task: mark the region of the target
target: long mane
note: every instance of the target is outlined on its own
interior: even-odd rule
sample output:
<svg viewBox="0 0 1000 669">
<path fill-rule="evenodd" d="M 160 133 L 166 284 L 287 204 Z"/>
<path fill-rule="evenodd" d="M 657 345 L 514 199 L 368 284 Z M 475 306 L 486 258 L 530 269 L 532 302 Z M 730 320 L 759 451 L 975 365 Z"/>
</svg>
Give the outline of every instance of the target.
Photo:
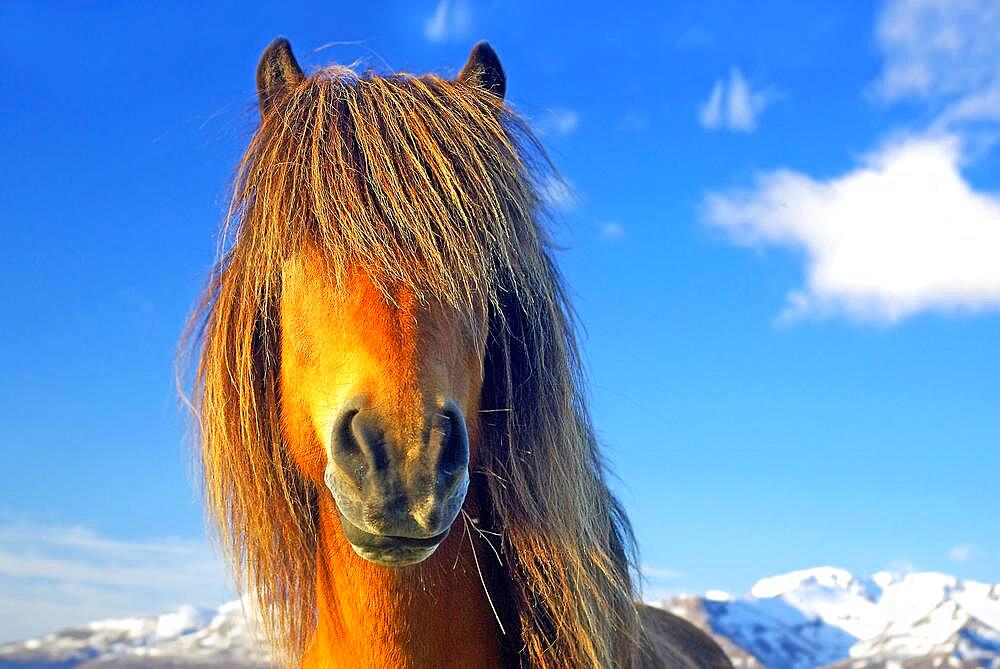
<svg viewBox="0 0 1000 669">
<path fill-rule="evenodd" d="M 239 586 L 254 594 L 275 653 L 292 663 L 300 657 L 314 625 L 318 491 L 295 470 L 281 432 L 279 378 L 281 325 L 278 311 L 282 263 L 306 243 L 320 245 L 335 276 L 343 277 L 349 265 L 365 267 L 378 287 L 404 281 L 423 298 L 444 300 L 471 316 L 485 307 L 490 319 L 482 403 L 482 469 L 472 479 L 485 493 L 489 529 L 500 534 L 513 628 L 519 632 L 522 665 L 533 667 L 631 667 L 638 633 L 630 570 L 634 563 L 634 543 L 628 522 L 608 489 L 585 402 L 572 311 L 550 254 L 540 188 L 555 175 L 543 150 L 520 118 L 489 92 L 470 83 L 433 76 L 377 76 L 335 66 L 319 70 L 294 87 L 264 117 L 238 169 L 222 254 L 191 324 L 190 350 L 196 359 L 192 398 L 200 442 L 206 501 Z"/>
</svg>

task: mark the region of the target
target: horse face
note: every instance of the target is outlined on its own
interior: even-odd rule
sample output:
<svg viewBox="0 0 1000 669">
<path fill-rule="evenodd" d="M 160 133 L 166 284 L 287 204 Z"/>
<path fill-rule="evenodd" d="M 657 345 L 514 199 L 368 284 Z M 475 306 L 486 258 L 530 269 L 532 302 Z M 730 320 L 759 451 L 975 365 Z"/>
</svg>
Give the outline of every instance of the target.
<svg viewBox="0 0 1000 669">
<path fill-rule="evenodd" d="M 456 310 L 438 303 L 420 303 L 411 288 L 395 287 L 389 300 L 360 269 L 352 270 L 338 286 L 317 250 L 307 250 L 284 266 L 282 289 L 281 397 L 283 428 L 295 462 L 316 485 L 327 487 L 335 500 L 344 534 L 358 556 L 384 566 L 412 565 L 429 557 L 444 539 L 462 507 L 469 484 L 469 466 L 474 454 L 485 345 L 485 328 L 479 333 Z"/>
</svg>

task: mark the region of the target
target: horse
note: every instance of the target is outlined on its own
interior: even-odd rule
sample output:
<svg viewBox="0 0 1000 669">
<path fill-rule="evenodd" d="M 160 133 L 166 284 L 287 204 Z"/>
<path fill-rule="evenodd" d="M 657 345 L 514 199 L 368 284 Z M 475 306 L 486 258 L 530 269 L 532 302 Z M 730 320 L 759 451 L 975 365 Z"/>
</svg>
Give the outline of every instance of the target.
<svg viewBox="0 0 1000 669">
<path fill-rule="evenodd" d="M 558 174 L 525 121 L 504 102 L 507 78 L 493 48 L 478 43 L 457 76 L 361 73 L 335 64 L 305 75 L 285 38 L 265 49 L 256 72 L 260 123 L 237 170 L 220 255 L 190 323 L 188 347 L 194 359 L 191 395 L 206 505 L 239 588 L 251 596 L 277 663 L 305 667 L 730 667 L 728 660 L 704 632 L 669 614 L 636 604 L 634 536 L 622 508 L 611 493 L 586 404 L 573 312 L 551 251 L 544 191 Z"/>
</svg>

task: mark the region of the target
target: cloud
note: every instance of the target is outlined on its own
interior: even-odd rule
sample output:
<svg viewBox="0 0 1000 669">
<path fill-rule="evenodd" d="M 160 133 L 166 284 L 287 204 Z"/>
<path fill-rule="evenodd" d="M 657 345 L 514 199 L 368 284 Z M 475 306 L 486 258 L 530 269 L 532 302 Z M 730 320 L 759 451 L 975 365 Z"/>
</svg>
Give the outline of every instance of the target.
<svg viewBox="0 0 1000 669">
<path fill-rule="evenodd" d="M 24 638 L 100 618 L 156 614 L 188 603 L 216 605 L 232 597 L 223 562 L 202 540 L 162 539 L 143 541 L 124 541 L 107 538 L 85 527 L 29 524 L 0 525 L 0 642 Z"/>
<path fill-rule="evenodd" d="M 603 238 L 610 241 L 616 241 L 624 239 L 626 235 L 624 227 L 620 224 L 615 222 L 608 222 L 601 225 L 600 233 Z"/>
<path fill-rule="evenodd" d="M 884 56 L 884 68 L 870 90 L 876 98 L 886 103 L 908 100 L 926 104 L 935 114 L 932 130 L 943 131 L 963 125 L 966 133 L 972 131 L 970 124 L 1000 122 L 1000 6 L 993 0 L 956 0 L 949 2 L 926 0 L 897 0 L 888 4 L 879 19 L 877 29 L 878 45 Z"/>
<path fill-rule="evenodd" d="M 569 182 L 562 178 L 550 176 L 540 185 L 540 193 L 545 203 L 555 211 L 567 212 L 575 209 L 579 201 L 577 196 Z"/>
<path fill-rule="evenodd" d="M 540 134 L 554 136 L 564 136 L 574 133 L 579 126 L 580 119 L 578 113 L 574 110 L 562 108 L 551 108 L 546 111 L 544 116 L 535 124 Z"/>
<path fill-rule="evenodd" d="M 967 562 L 977 551 L 977 547 L 970 545 L 961 545 L 952 548 L 948 551 L 948 555 L 951 560 L 961 563 Z"/>
<path fill-rule="evenodd" d="M 888 4 L 879 18 L 876 31 L 878 45 L 884 56 L 883 71 L 874 86 L 876 94 L 890 102 L 906 98 L 933 100 L 962 99 L 972 93 L 995 87 L 998 82 L 998 60 L 1000 56 L 1000 6 L 993 0 L 896 0 Z"/>
<path fill-rule="evenodd" d="M 725 87 L 722 80 L 717 80 L 714 85 L 707 101 L 699 108 L 698 117 L 699 123 L 704 127 L 708 129 L 715 129 L 721 126 L 724 122 L 723 113 L 723 97 L 725 93 Z"/>
<path fill-rule="evenodd" d="M 778 245 L 801 250 L 806 263 L 805 285 L 789 294 L 784 317 L 841 313 L 860 319 L 894 322 L 924 310 L 977 310 L 1000 306 L 1000 197 L 974 192 L 959 173 L 960 141 L 947 135 L 938 139 L 917 138 L 886 146 L 867 157 L 857 169 L 828 181 L 817 181 L 804 174 L 782 170 L 761 175 L 752 191 L 709 194 L 706 200 L 705 220 L 726 232 L 734 242 L 752 246 Z"/>
<path fill-rule="evenodd" d="M 766 90 L 754 90 L 738 68 L 732 68 L 728 82 L 721 79 L 716 80 L 707 100 L 698 109 L 698 119 L 703 128 L 710 130 L 725 129 L 738 132 L 753 132 L 757 126 L 757 118 L 776 97 L 774 93 Z"/>
<path fill-rule="evenodd" d="M 433 14 L 426 19 L 424 26 L 424 35 L 430 42 L 441 42 L 464 37 L 469 33 L 471 26 L 471 13 L 466 3 L 461 0 L 440 0 Z"/>
<path fill-rule="evenodd" d="M 649 565 L 643 565 L 640 570 L 643 577 L 653 579 L 666 579 L 671 580 L 685 577 L 684 573 L 674 569 L 660 567 Z"/>
<path fill-rule="evenodd" d="M 899 0 L 888 4 L 879 18 L 875 34 L 884 57 L 882 72 L 868 90 L 881 103 L 917 102 L 924 127 L 891 134 L 852 169 L 833 179 L 816 179 L 796 170 L 782 169 L 760 174 L 749 189 L 710 193 L 703 203 L 704 222 L 723 230 L 733 242 L 755 247 L 778 246 L 798 250 L 804 263 L 804 284 L 789 293 L 783 318 L 840 315 L 855 319 L 894 323 L 921 312 L 972 312 L 1000 308 L 1000 195 L 975 189 L 961 171 L 990 150 L 1000 132 L 1000 5 L 972 1 Z M 722 93 L 712 95 L 703 112 L 709 121 L 722 116 Z"/>
</svg>

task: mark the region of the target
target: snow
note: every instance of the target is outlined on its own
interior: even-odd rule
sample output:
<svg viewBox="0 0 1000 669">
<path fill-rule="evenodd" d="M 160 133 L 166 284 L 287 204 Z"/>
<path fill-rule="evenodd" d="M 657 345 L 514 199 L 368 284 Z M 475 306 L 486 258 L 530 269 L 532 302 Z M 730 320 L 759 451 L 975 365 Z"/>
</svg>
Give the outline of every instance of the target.
<svg viewBox="0 0 1000 669">
<path fill-rule="evenodd" d="M 712 601 L 728 601 L 733 598 L 729 593 L 719 590 L 708 590 L 704 595 L 704 599 Z"/>
<path fill-rule="evenodd" d="M 902 667 L 909 658 L 932 657 L 934 666 L 959 666 L 963 661 L 976 660 L 978 666 L 1000 669 L 1000 585 L 984 584 L 934 572 L 898 574 L 882 571 L 867 577 L 853 575 L 847 570 L 827 566 L 791 572 L 758 580 L 748 596 L 724 599 L 705 595 L 701 602 L 711 629 L 753 655 L 763 666 L 775 669 L 811 669 L 851 659 L 866 667 L 873 660 Z"/>
<path fill-rule="evenodd" d="M 909 667 L 911 658 L 928 658 L 925 667 L 973 666 L 1000 669 L 1000 585 L 968 581 L 933 572 L 899 574 L 880 572 L 865 578 L 835 567 L 819 567 L 761 579 L 745 597 L 713 590 L 700 597 L 679 597 L 665 603 L 667 608 L 705 622 L 713 633 L 752 655 L 739 666 L 763 666 L 769 669 L 811 669 L 842 662 L 851 667 Z M 260 669 L 268 665 L 264 642 L 253 621 L 244 616 L 246 602 L 236 600 L 214 609 L 185 606 L 159 616 L 104 620 L 21 642 L 0 646 L 0 668 L 59 667 L 63 669 L 87 669 L 92 663 L 105 669 L 143 666 Z"/>
<path fill-rule="evenodd" d="M 1000 585 L 991 585 L 973 582 L 966 582 L 963 589 L 952 593 L 952 598 L 971 614 L 987 625 L 996 629 L 1000 629 Z"/>
<path fill-rule="evenodd" d="M 176 612 L 160 616 L 156 625 L 155 635 L 158 640 L 172 639 L 199 629 L 208 626 L 214 617 L 215 611 L 208 609 L 201 609 L 190 606 L 183 606 Z"/>
<path fill-rule="evenodd" d="M 58 666 L 62 669 L 71 669 L 99 659 L 101 667 L 127 667 L 144 666 L 154 661 L 173 667 L 240 667 L 255 668 L 267 666 L 267 655 L 262 638 L 254 623 L 245 617 L 243 601 L 238 600 L 214 609 L 183 606 L 172 612 L 152 617 L 102 620 L 30 640 L 0 646 L 0 668 Z"/>
<path fill-rule="evenodd" d="M 774 597 L 789 592 L 793 592 L 805 585 L 814 585 L 831 588 L 847 587 L 855 578 L 848 571 L 832 567 L 820 567 L 811 569 L 795 571 L 782 575 L 761 579 L 751 588 L 751 595 L 758 599 Z"/>
</svg>

